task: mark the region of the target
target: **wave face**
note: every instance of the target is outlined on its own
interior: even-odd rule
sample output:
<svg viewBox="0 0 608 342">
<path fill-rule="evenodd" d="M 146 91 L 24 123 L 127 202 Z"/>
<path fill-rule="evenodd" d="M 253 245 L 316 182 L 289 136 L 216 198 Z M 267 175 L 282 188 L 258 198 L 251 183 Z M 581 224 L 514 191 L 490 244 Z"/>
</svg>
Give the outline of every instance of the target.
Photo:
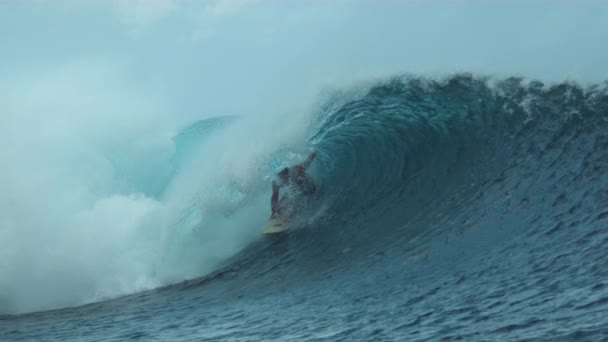
<svg viewBox="0 0 608 342">
<path fill-rule="evenodd" d="M 506 135 L 516 118 L 505 110 L 505 106 L 517 100 L 500 96 L 482 80 L 462 76 L 441 82 L 418 79 L 396 79 L 371 88 L 367 94 L 328 113 L 313 139 L 324 158 L 323 182 L 333 203 L 331 212 L 339 213 L 339 219 L 355 226 L 370 225 L 382 227 L 383 231 L 370 232 L 376 238 L 400 227 L 418 213 L 433 209 L 448 196 L 471 189 L 473 183 L 478 183 L 506 166 L 512 149 Z M 360 238 L 367 241 L 371 236 L 362 230 Z"/>
<path fill-rule="evenodd" d="M 292 339 L 363 340 L 420 340 L 432 338 L 497 339 L 552 338 L 573 339 L 606 337 L 608 302 L 607 270 L 608 262 L 608 133 L 608 92 L 605 86 L 584 88 L 568 83 L 550 85 L 514 78 L 498 81 L 461 74 L 441 81 L 422 78 L 393 78 L 352 95 L 335 95 L 322 106 L 308 142 L 319 152 L 311 171 L 320 187 L 316 209 L 300 218 L 300 226 L 279 240 L 258 240 L 208 276 L 143 294 L 54 313 L 9 317 L 0 325 L 13 324 L 17 321 L 36 321 L 41 329 L 82 314 L 91 315 L 90 325 L 98 327 L 117 315 L 124 318 L 114 329 L 116 336 L 128 336 L 134 312 L 152 312 L 159 328 L 145 329 L 145 337 L 180 337 L 180 327 L 197 326 L 197 338 L 267 339 L 290 335 Z M 274 160 L 288 160 L 278 151 Z M 36 336 L 32 331 L 15 334 Z M 259 175 L 271 175 L 272 167 Z"/>
<path fill-rule="evenodd" d="M 603 181 L 601 173 L 574 183 L 574 177 L 589 167 L 601 170 L 605 143 L 603 130 L 606 126 L 606 91 L 595 87 L 583 89 L 576 85 L 567 83 L 549 86 L 516 78 L 495 82 L 462 74 L 442 81 L 412 78 L 399 78 L 374 86 L 364 95 L 350 101 L 339 99 L 327 105 L 324 119 L 310 140 L 320 152 L 319 173 L 332 223 L 352 230 L 349 244 L 360 242 L 366 244 L 373 240 L 392 238 L 396 234 L 420 233 L 437 225 L 426 221 L 417 228 L 403 229 L 413 220 L 422 216 L 437 217 L 446 215 L 446 210 L 456 208 L 462 211 L 474 203 L 469 201 L 492 196 L 506 200 L 509 206 L 518 208 L 500 214 L 504 218 L 526 214 L 533 216 L 553 210 L 551 195 L 565 200 L 566 193 L 588 187 L 586 196 L 604 197 L 595 190 Z M 539 193 L 533 193 L 532 187 L 539 187 Z M 464 225 L 473 225 L 470 218 Z"/>
</svg>

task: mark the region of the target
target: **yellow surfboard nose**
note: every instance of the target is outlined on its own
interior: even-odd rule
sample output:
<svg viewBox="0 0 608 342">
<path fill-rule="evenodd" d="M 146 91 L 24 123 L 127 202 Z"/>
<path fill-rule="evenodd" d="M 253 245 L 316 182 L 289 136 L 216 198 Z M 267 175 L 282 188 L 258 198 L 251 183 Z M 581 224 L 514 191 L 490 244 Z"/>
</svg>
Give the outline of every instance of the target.
<svg viewBox="0 0 608 342">
<path fill-rule="evenodd" d="M 287 224 L 286 224 L 282 218 L 278 216 L 273 216 L 267 223 L 263 229 L 263 233 L 266 234 L 274 234 L 286 231 L 288 228 Z"/>
</svg>

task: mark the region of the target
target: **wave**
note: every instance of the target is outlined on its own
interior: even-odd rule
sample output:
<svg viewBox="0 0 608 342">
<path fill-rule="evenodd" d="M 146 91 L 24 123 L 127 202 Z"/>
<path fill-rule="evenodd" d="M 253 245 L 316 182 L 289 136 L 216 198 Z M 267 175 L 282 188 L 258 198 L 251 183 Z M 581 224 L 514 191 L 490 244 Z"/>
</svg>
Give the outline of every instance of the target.
<svg viewBox="0 0 608 342">
<path fill-rule="evenodd" d="M 294 121 L 295 131 L 280 126 L 282 121 L 259 122 L 235 117 L 219 117 L 194 123 L 173 138 L 175 149 L 165 180 L 143 190 L 152 197 L 133 201 L 145 207 L 131 248 L 147 251 L 136 259 L 146 265 L 134 276 L 122 278 L 121 289 L 100 297 L 84 291 L 59 303 L 46 300 L 25 305 L 4 297 L 4 312 L 21 312 L 89 302 L 192 279 L 178 287 L 198 285 L 220 277 L 247 280 L 239 286 L 254 286 L 258 278 L 281 277 L 297 284 L 308 278 L 307 272 L 324 272 L 350 279 L 355 266 L 371 255 L 394 254 L 385 266 L 422 259 L 435 260 L 433 269 L 423 267 L 411 272 L 429 273 L 463 266 L 458 257 L 465 253 L 479 257 L 525 234 L 531 236 L 569 234 L 563 227 L 580 222 L 590 223 L 578 233 L 585 234 L 597 228 L 607 216 L 604 209 L 608 201 L 605 171 L 607 156 L 608 90 L 599 86 L 585 88 L 573 83 L 547 84 L 517 78 L 498 80 L 464 74 L 439 80 L 420 77 L 396 77 L 351 94 L 330 95 L 314 114 L 314 121 Z M 269 213 L 269 182 L 277 170 L 307 156 L 303 141 L 319 153 L 310 170 L 320 189 L 316 209 L 301 216 L 300 226 L 289 233 L 289 253 L 277 257 L 277 247 L 260 237 L 259 229 Z M 147 286 L 130 286 L 143 280 Z"/>
<path fill-rule="evenodd" d="M 296 286 L 318 272 L 347 281 L 360 274 L 360 263 L 371 263 L 371 268 L 389 269 L 424 259 L 427 264 L 410 270 L 410 280 L 435 273 L 444 276 L 458 270 L 468 273 L 477 266 L 468 264 L 472 258 L 482 264 L 486 255 L 497 254 L 506 260 L 515 253 L 526 255 L 539 246 L 546 249 L 548 259 L 556 258 L 560 251 L 571 249 L 572 236 L 548 248 L 546 235 L 585 236 L 597 230 L 608 216 L 605 212 L 608 179 L 604 171 L 608 155 L 606 132 L 608 121 L 608 90 L 594 85 L 588 89 L 572 83 L 550 85 L 518 78 L 496 80 L 468 75 L 457 75 L 443 80 L 407 77 L 399 77 L 373 86 L 363 93 L 349 98 L 338 94 L 322 107 L 319 121 L 308 142 L 319 152 L 311 170 L 322 190 L 322 198 L 316 209 L 322 213 L 304 223 L 302 229 L 290 233 L 287 251 L 277 252 L 277 246 L 258 245 L 229 260 L 221 270 L 195 284 L 231 274 L 235 282 L 242 278 L 249 282 L 262 274 L 281 279 Z M 381 265 L 372 263 L 380 255 L 386 257 Z M 525 246 L 516 244 L 525 235 Z M 382 280 L 386 287 L 396 280 Z M 531 280 L 540 276 L 528 274 Z M 371 274 L 382 272 L 369 269 Z"/>
<path fill-rule="evenodd" d="M 589 138 L 589 134 L 600 140 L 606 126 L 607 90 L 596 86 L 585 89 L 573 83 L 565 83 L 547 86 L 537 81 L 526 82 L 521 78 L 511 78 L 499 81 L 470 75 L 458 75 L 442 80 L 408 77 L 396 78 L 373 86 L 364 95 L 349 101 L 339 98 L 342 103 L 337 106 L 328 105 L 322 122 L 310 140 L 320 152 L 320 178 L 327 196 L 331 201 L 332 224 L 360 229 L 355 237 L 362 242 L 380 238 L 392 231 L 398 231 L 402 225 L 423 212 L 439 212 L 441 203 L 452 202 L 453 206 L 464 198 L 479 191 L 490 182 L 509 176 L 523 181 L 524 175 L 517 173 L 524 168 L 537 177 L 544 159 L 553 154 L 565 154 L 564 148 Z M 599 153 L 598 147 L 589 147 L 582 154 Z"/>
</svg>

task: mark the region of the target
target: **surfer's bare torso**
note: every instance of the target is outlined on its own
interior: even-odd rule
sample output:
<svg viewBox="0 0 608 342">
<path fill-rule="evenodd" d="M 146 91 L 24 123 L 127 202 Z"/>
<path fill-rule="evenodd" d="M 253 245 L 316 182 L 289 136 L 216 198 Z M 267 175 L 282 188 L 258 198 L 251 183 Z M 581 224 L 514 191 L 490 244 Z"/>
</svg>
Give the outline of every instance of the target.
<svg viewBox="0 0 608 342">
<path fill-rule="evenodd" d="M 307 169 L 316 156 L 316 152 L 312 152 L 303 163 L 281 170 L 277 175 L 277 179 L 272 184 L 272 192 L 271 202 L 272 216 L 283 213 L 287 208 L 284 208 L 288 205 L 295 209 L 294 206 L 301 202 L 302 198 L 307 197 L 315 193 L 316 189 L 315 183 L 312 179 L 306 172 Z M 287 187 L 287 192 L 279 203 L 279 192 L 282 187 Z M 290 210 L 289 216 L 293 216 L 296 210 Z"/>
</svg>

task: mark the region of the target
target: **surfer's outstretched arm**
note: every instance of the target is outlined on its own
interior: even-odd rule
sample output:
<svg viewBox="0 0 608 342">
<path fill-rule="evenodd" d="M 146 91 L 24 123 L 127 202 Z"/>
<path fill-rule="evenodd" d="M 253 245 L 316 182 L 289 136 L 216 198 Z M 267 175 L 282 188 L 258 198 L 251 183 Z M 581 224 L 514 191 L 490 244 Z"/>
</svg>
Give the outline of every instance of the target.
<svg viewBox="0 0 608 342">
<path fill-rule="evenodd" d="M 303 169 L 307 169 L 314 159 L 315 159 L 316 155 L 316 151 L 313 151 L 307 158 L 303 163 L 299 164 Z"/>
</svg>

